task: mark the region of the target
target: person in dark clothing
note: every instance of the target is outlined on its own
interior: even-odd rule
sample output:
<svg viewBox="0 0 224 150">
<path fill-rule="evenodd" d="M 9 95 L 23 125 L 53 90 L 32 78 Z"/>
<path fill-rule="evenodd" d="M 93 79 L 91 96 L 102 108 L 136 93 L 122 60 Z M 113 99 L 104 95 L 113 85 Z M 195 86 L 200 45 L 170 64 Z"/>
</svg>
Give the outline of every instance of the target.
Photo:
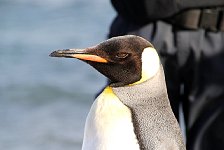
<svg viewBox="0 0 224 150">
<path fill-rule="evenodd" d="M 179 119 L 179 112 L 180 104 L 182 104 L 185 121 L 187 150 L 224 150 L 224 86 L 224 0 L 181 0 L 183 1 L 171 0 L 110 0 L 118 14 L 112 23 L 110 30 L 109 37 L 130 34 L 138 35 L 143 37 L 150 41 L 155 47 L 160 55 L 164 68 L 170 102 L 174 113 L 177 119 Z"/>
</svg>

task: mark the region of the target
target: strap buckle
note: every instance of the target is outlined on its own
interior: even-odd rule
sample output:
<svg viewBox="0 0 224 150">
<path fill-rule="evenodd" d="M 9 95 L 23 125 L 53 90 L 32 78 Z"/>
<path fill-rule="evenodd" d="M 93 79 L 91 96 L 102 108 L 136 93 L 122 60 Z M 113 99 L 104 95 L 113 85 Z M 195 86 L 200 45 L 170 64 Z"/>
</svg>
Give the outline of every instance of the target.
<svg viewBox="0 0 224 150">
<path fill-rule="evenodd" d="M 200 17 L 200 20 L 198 26 L 200 28 L 206 29 L 207 30 L 216 32 L 217 31 L 222 29 L 223 27 L 224 29 L 223 24 L 224 26 L 223 19 L 224 19 L 223 16 L 223 12 L 224 10 L 220 9 L 202 9 Z M 222 23 L 223 25 L 221 25 Z"/>
</svg>

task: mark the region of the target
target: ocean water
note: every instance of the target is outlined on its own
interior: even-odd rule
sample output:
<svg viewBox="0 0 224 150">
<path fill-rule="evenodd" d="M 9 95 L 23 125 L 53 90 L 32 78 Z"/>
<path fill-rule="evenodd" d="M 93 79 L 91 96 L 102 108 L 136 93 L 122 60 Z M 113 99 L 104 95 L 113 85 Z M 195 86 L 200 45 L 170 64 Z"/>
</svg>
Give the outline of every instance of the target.
<svg viewBox="0 0 224 150">
<path fill-rule="evenodd" d="M 79 150 L 81 148 L 85 118 L 94 99 L 95 94 L 105 85 L 106 80 L 102 75 L 86 64 L 80 61 L 73 59 L 52 58 L 48 56 L 53 50 L 65 48 L 82 48 L 94 45 L 106 39 L 110 24 L 115 15 L 115 13 L 109 1 L 101 0 L 1 0 L 0 3 L 0 150 Z"/>
</svg>

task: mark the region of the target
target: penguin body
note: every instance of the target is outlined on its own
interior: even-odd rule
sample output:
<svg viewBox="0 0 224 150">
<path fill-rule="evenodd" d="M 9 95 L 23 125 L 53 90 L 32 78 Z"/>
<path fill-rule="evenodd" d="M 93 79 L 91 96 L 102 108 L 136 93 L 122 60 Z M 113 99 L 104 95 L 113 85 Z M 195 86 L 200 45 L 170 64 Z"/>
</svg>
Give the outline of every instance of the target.
<svg viewBox="0 0 224 150">
<path fill-rule="evenodd" d="M 76 50 L 72 49 L 66 50 L 59 50 L 52 53 L 51 56 L 56 57 L 64 57 L 77 58 L 85 61 L 107 77 L 111 82 L 99 96 L 93 104 L 86 120 L 83 144 L 82 150 L 122 150 L 126 149 L 131 150 L 185 150 L 185 147 L 179 126 L 171 109 L 168 98 L 167 93 L 163 69 L 156 51 L 152 45 L 149 42 L 142 38 L 137 36 L 120 36 L 108 40 L 96 46 L 82 50 Z"/>
</svg>

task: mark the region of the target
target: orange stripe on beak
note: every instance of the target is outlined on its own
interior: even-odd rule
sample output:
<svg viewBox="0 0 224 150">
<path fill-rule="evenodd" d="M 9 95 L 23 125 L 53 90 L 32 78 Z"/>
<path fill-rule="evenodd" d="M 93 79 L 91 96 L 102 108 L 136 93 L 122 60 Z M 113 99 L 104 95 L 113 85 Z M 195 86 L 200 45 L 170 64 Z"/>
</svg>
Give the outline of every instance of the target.
<svg viewBox="0 0 224 150">
<path fill-rule="evenodd" d="M 105 59 L 101 57 L 96 55 L 86 54 L 73 54 L 69 56 L 83 60 L 86 60 L 96 62 L 104 63 L 108 63 L 109 62 Z"/>
</svg>

